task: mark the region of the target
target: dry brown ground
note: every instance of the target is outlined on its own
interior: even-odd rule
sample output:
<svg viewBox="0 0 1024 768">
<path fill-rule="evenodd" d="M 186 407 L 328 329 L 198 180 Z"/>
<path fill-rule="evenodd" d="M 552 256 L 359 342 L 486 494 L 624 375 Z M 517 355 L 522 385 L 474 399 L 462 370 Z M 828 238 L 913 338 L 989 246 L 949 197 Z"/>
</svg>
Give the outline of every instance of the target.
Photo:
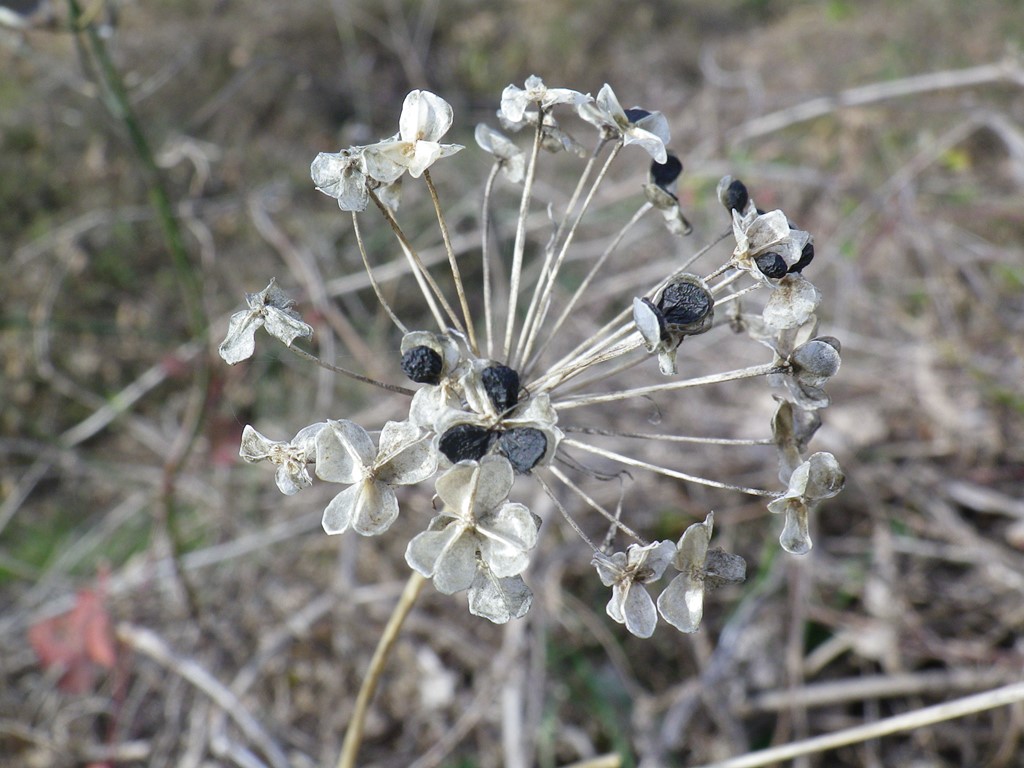
<svg viewBox="0 0 1024 768">
<path fill-rule="evenodd" d="M 613 2 L 612 1 L 211 3 L 91 4 L 168 181 L 215 336 L 243 295 L 277 274 L 317 324 L 320 354 L 395 381 L 398 367 L 377 355 L 390 330 L 367 290 L 350 290 L 343 277 L 359 272 L 348 220 L 311 188 L 306 170 L 313 154 L 388 133 L 407 89 L 428 86 L 454 103 L 460 142 L 472 145 L 469 126 L 491 114 L 502 86 L 531 74 L 594 93 L 607 79 L 625 99 L 664 110 L 687 170 L 681 197 L 705 240 L 723 221 L 711 198 L 717 176 L 733 172 L 817 236 L 813 279 L 824 293 L 823 327 L 843 341 L 843 364 L 816 448 L 835 452 L 848 474 L 847 489 L 819 511 L 813 554 L 797 560 L 776 553 L 773 522 L 759 503 L 657 483 L 643 486 L 650 527 L 666 509 L 717 510 L 722 546 L 748 557 L 751 580 L 710 600 L 702 632 L 690 638 L 666 629 L 640 642 L 603 616 L 603 594 L 578 542 L 554 535 L 528 577 L 538 597 L 528 620 L 503 629 L 469 616 L 460 602 L 427 591 L 402 635 L 370 717 L 361 765 L 558 766 L 599 753 L 620 752 L 624 765 L 699 765 L 758 748 L 834 731 L 1021 680 L 1024 667 L 1024 86 L 1022 6 L 1012 1 L 806 2 L 652 2 L 635 11 Z M 408 571 L 400 553 L 419 523 L 405 521 L 381 541 L 325 536 L 318 529 L 326 491 L 282 497 L 263 468 L 239 466 L 235 454 L 243 423 L 279 436 L 333 413 L 381 423 L 389 403 L 265 347 L 244 371 L 220 365 L 211 345 L 192 343 L 176 277 L 147 197 L 147 179 L 70 34 L 41 30 L 0 36 L 0 240 L 3 244 L 0 421 L 0 760 L 5 766 L 244 764 L 246 748 L 266 761 L 259 735 L 226 718 L 213 692 L 225 685 L 294 766 L 333 765 L 358 682 Z M 800 766 L 1024 766 L 1024 709 L 1018 704 L 812 756 Z M 134 645 L 83 644 L 115 664 L 69 693 L 58 668 L 42 669 L 27 632 L 78 605 L 132 628 Z M 484 165 L 467 151 L 436 175 L 458 226 L 471 233 Z M 701 428 L 738 432 L 767 418 L 737 387 L 729 401 L 706 400 L 681 415 Z M 774 463 L 705 453 L 693 456 L 693 471 L 770 484 Z M 197 414 L 199 437 L 180 468 L 172 464 L 190 438 L 180 427 Z M 196 402 L 196 361 L 208 358 L 212 377 Z M 694 365 L 714 362 L 716 350 L 695 345 Z M 175 658 L 145 651 L 150 631 Z M 636 179 L 624 172 L 615 190 L 634 195 Z M 97 604 L 79 589 L 102 590 Z"/>
</svg>

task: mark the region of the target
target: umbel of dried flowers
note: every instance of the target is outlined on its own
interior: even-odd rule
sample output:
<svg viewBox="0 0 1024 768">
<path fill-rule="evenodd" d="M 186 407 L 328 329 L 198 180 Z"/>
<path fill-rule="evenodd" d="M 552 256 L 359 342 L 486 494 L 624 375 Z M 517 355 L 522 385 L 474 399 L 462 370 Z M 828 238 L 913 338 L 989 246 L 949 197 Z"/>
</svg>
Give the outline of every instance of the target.
<svg viewBox="0 0 1024 768">
<path fill-rule="evenodd" d="M 357 245 L 378 302 L 396 327 L 394 364 L 416 387 L 378 382 L 318 360 L 321 365 L 393 392 L 394 418 L 372 431 L 336 414 L 323 414 L 289 441 L 274 441 L 247 425 L 239 454 L 248 462 L 270 462 L 280 491 L 293 495 L 317 481 L 342 485 L 324 509 L 323 528 L 329 534 L 385 535 L 401 513 L 403 488 L 424 485 L 434 478 L 435 512 L 428 518 L 414 508 L 424 527 L 406 543 L 407 564 L 445 594 L 467 591 L 470 611 L 500 624 L 526 614 L 533 600 L 526 578 L 545 531 L 555 525 L 512 497 L 518 487 L 535 482 L 584 545 L 601 582 L 612 590 L 606 613 L 636 636 L 650 637 L 660 617 L 681 632 L 695 632 L 701 624 L 708 591 L 744 580 L 744 559 L 710 547 L 715 515 L 686 526 L 677 541 L 648 541 L 629 524 L 628 501 L 614 515 L 577 481 L 600 479 L 601 472 L 587 471 L 583 456 L 654 474 L 766 498 L 768 510 L 784 517 L 780 544 L 794 555 L 811 550 L 811 512 L 843 487 L 844 475 L 831 453 L 807 451 L 829 399 L 824 386 L 840 370 L 840 342 L 817 334 L 820 293 L 804 274 L 815 255 L 812 235 L 795 227 L 782 210 L 759 210 L 742 182 L 727 176 L 718 185 L 717 196 L 728 213 L 732 249 L 723 262 L 701 273 L 688 270 L 710 247 L 683 258 L 691 228 L 675 194 L 684 165 L 670 149 L 669 122 L 662 113 L 635 106 L 626 110 L 609 84 L 594 97 L 570 88 L 550 88 L 534 75 L 522 87 L 510 85 L 503 91 L 497 116 L 504 131 L 525 134 L 520 141 L 484 123 L 475 127 L 475 140 L 495 163 L 483 191 L 480 284 L 466 284 L 430 169 L 464 147 L 441 142 L 453 125 L 453 109 L 443 98 L 423 90 L 412 91 L 405 99 L 395 134 L 376 143 L 317 154 L 310 167 L 314 185 L 353 217 Z M 679 466 L 657 464 L 596 441 L 621 434 L 604 428 L 566 430 L 562 420 L 576 408 L 595 412 L 624 401 L 760 377 L 774 390 L 778 405 L 769 437 L 745 442 L 777 451 L 782 490 L 751 488 L 691 474 Z M 657 211 L 681 253 L 680 265 L 638 296 L 621 296 L 617 316 L 582 339 L 566 330 L 596 277 L 608 269 L 628 231 L 649 211 Z M 558 279 L 609 167 L 628 146 L 624 158 L 643 161 L 645 180 L 638 210 L 567 293 Z M 251 357 L 260 327 L 298 354 L 316 360 L 293 345 L 314 333 L 273 279 L 261 292 L 246 295 L 247 308 L 232 315 L 219 354 L 232 365 Z M 386 300 L 359 231 L 359 214 L 374 208 L 398 242 L 434 327 L 408 327 Z M 539 246 L 527 243 L 527 218 L 535 207 L 535 181 L 548 152 L 588 155 L 570 206 L 554 216 L 554 234 Z M 426 183 L 435 208 L 454 296 L 442 289 L 397 218 L 404 176 Z M 744 332 L 770 354 L 746 368 L 679 379 L 676 362 L 687 338 L 714 332 Z M 519 197 L 509 257 L 496 260 L 489 227 L 498 175 Z M 655 358 L 662 381 L 617 390 L 604 382 L 649 357 Z M 667 434 L 642 434 L 645 440 L 733 445 L 743 440 Z M 580 126 L 597 132 L 589 155 L 574 134 Z"/>
</svg>

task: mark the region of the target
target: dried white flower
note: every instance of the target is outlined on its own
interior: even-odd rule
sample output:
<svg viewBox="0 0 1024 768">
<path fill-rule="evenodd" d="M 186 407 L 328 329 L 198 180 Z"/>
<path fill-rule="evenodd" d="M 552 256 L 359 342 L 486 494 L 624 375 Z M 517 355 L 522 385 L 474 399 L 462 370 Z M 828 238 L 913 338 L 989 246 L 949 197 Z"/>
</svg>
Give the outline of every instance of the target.
<svg viewBox="0 0 1024 768">
<path fill-rule="evenodd" d="M 367 174 L 380 182 L 389 183 L 396 181 L 406 170 L 414 179 L 418 177 L 437 160 L 451 155 L 463 149 L 462 145 L 438 143 L 451 126 L 453 118 L 452 108 L 444 99 L 428 91 L 415 90 L 406 95 L 399 123 L 399 132 L 395 137 L 372 146 L 365 154 Z"/>
<path fill-rule="evenodd" d="M 398 501 L 393 487 L 418 483 L 433 475 L 437 466 L 437 456 L 431 445 L 428 434 L 409 422 L 387 422 L 381 432 L 379 449 L 375 449 L 369 435 L 359 425 L 347 420 L 329 420 L 316 439 L 316 473 L 319 479 L 351 485 L 336 496 L 325 509 L 322 524 L 328 534 L 342 533 L 350 527 L 358 533 L 366 536 L 379 535 L 388 529 L 398 516 Z"/>
<path fill-rule="evenodd" d="M 476 125 L 475 134 L 475 139 L 480 148 L 494 156 L 496 161 L 500 165 L 502 172 L 511 183 L 518 183 L 523 181 L 525 173 L 526 161 L 525 153 L 513 142 L 503 134 L 482 123 Z"/>
<path fill-rule="evenodd" d="M 437 479 L 436 491 L 444 505 L 442 512 L 432 520 L 427 530 L 413 538 L 407 547 L 406 560 L 413 569 L 432 579 L 439 592 L 450 594 L 470 588 L 475 582 L 482 563 L 497 580 L 518 576 L 529 563 L 529 552 L 536 545 L 539 522 L 524 505 L 506 501 L 514 479 L 512 467 L 505 458 L 485 455 L 479 462 L 459 462 Z"/>
<path fill-rule="evenodd" d="M 625 624 L 628 631 L 639 637 L 646 638 L 653 634 L 657 621 L 657 613 L 654 602 L 643 585 L 659 580 L 675 554 L 675 547 L 672 541 L 660 541 L 644 546 L 637 544 L 630 545 L 625 553 L 617 552 L 610 556 L 599 553 L 595 554 L 592 561 L 603 584 L 613 588 L 612 596 L 605 610 L 614 621 Z"/>
<path fill-rule="evenodd" d="M 732 210 L 733 230 L 736 243 L 732 259 L 733 266 L 747 272 L 758 279 L 766 282 L 785 276 L 788 268 L 799 262 L 804 246 L 810 242 L 810 235 L 804 231 L 791 228 L 787 217 L 780 209 L 760 214 L 751 199 L 744 211 Z"/>
<path fill-rule="evenodd" d="M 529 106 L 535 104 L 543 111 L 549 110 L 557 104 L 569 104 L 578 105 L 589 101 L 590 97 L 573 90 L 564 88 L 547 88 L 541 78 L 533 74 L 525 80 L 525 89 L 511 84 L 504 89 L 501 98 L 500 115 L 511 124 L 522 123 Z"/>
<path fill-rule="evenodd" d="M 820 501 L 834 496 L 840 492 L 845 482 L 845 477 L 835 457 L 831 453 L 820 452 L 813 454 L 793 471 L 786 494 L 768 504 L 769 512 L 785 515 L 785 525 L 780 538 L 780 543 L 785 550 L 793 554 L 805 554 L 812 548 L 808 519 L 809 513 Z"/>
<path fill-rule="evenodd" d="M 313 483 L 306 465 L 314 459 L 316 451 L 315 444 L 316 437 L 327 424 L 322 422 L 304 428 L 289 442 L 270 440 L 248 424 L 243 431 L 239 454 L 245 461 L 252 463 L 267 460 L 276 465 L 276 483 L 283 494 L 292 495 Z"/>
<path fill-rule="evenodd" d="M 670 134 L 667 121 L 661 112 L 652 112 L 636 107 L 626 110 L 622 108 L 611 86 L 605 83 L 593 103 L 587 102 L 578 105 L 577 110 L 581 118 L 603 130 L 607 135 L 620 138 L 625 145 L 636 144 L 643 148 L 657 163 L 665 163 L 668 157 L 666 147 L 670 140 Z"/>
<path fill-rule="evenodd" d="M 228 332 L 218 350 L 221 357 L 229 364 L 235 364 L 251 357 L 255 349 L 255 331 L 264 326 L 268 333 L 290 346 L 296 338 L 312 336 L 313 328 L 305 323 L 293 309 L 294 303 L 277 287 L 275 278 L 271 280 L 267 287 L 258 293 L 246 294 L 246 299 L 249 309 L 235 313 L 230 317 Z"/>
</svg>

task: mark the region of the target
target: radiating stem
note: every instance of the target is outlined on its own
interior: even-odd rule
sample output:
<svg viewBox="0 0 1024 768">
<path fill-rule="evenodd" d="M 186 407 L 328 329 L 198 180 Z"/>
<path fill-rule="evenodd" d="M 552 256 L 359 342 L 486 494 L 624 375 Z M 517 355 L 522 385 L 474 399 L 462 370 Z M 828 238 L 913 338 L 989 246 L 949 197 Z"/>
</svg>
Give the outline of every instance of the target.
<svg viewBox="0 0 1024 768">
<path fill-rule="evenodd" d="M 372 288 L 379 302 L 398 329 L 404 334 L 408 334 L 408 329 L 399 319 L 394 312 L 390 305 L 383 296 L 380 287 L 375 278 L 367 256 L 359 225 L 357 212 L 353 211 L 352 214 L 353 226 L 358 248 Z"/>
<path fill-rule="evenodd" d="M 590 506 L 597 511 L 608 520 L 617 528 L 643 545 L 648 544 L 640 535 L 631 528 L 622 522 L 618 517 L 609 512 L 601 505 L 593 499 L 574 483 L 562 472 L 556 466 L 552 466 L 548 469 L 562 482 L 579 496 Z"/>
<path fill-rule="evenodd" d="M 490 202 L 494 184 L 501 167 L 501 162 L 496 162 L 493 166 L 486 181 L 483 195 L 481 225 L 482 229 L 481 248 L 481 257 L 486 340 L 488 357 L 493 357 L 494 351 L 491 264 L 489 244 L 490 212 Z"/>
<path fill-rule="evenodd" d="M 474 326 L 460 270 L 451 243 L 449 232 L 446 221 L 435 186 L 432 181 L 429 171 L 425 169 L 422 174 L 427 185 L 435 210 L 443 240 L 464 319 L 470 347 L 474 354 L 479 354 L 475 334 Z"/>
<path fill-rule="evenodd" d="M 396 385 L 388 384 L 328 363 L 309 353 L 293 345 L 285 345 L 292 353 L 301 358 L 314 363 L 323 368 L 348 377 L 360 382 L 372 385 L 389 391 L 412 397 L 416 391 Z"/>
<path fill-rule="evenodd" d="M 562 326 L 597 274 L 628 232 L 653 206 L 650 202 L 645 202 L 633 216 L 619 231 L 611 241 L 602 254 L 592 266 L 583 280 L 565 306 L 556 321 L 547 333 L 547 338 L 540 346 L 524 368 L 528 372 L 534 367 Z"/>
<path fill-rule="evenodd" d="M 444 296 L 436 282 L 430 274 L 418 253 L 406 236 L 391 211 L 379 198 L 373 190 L 368 190 L 371 199 L 385 217 L 402 246 L 414 269 L 425 279 L 453 325 L 461 332 L 465 334 L 465 329 L 451 306 Z M 445 326 L 445 322 L 438 315 L 437 320 L 443 330 Z"/>
<path fill-rule="evenodd" d="M 560 429 L 567 434 L 584 434 L 652 440 L 659 441 L 715 445 L 744 446 L 767 446 L 774 445 L 774 440 L 770 438 L 756 439 L 730 438 L 720 438 L 662 434 L 652 433 L 639 433 L 602 429 L 598 428 L 569 426 L 560 424 Z"/>
<path fill-rule="evenodd" d="M 600 550 L 583 531 L 580 527 L 557 498 L 550 487 L 537 472 L 532 473 L 532 475 L 559 510 L 563 517 L 574 531 L 583 541 L 589 545 L 594 552 L 598 552 Z"/>
<path fill-rule="evenodd" d="M 530 355 L 538 330 L 542 325 L 547 312 L 558 274 L 581 221 L 588 210 L 600 185 L 606 176 L 611 164 L 624 145 L 620 140 L 613 147 L 600 171 L 594 181 L 572 225 L 561 245 L 553 264 L 546 260 L 531 303 L 524 326 L 524 333 L 521 338 L 516 355 L 517 362 L 524 360 Z"/>
<path fill-rule="evenodd" d="M 688 474 L 653 464 L 618 453 L 594 446 L 569 438 L 563 438 L 562 445 L 577 448 L 629 466 L 633 466 L 651 471 L 666 476 L 702 485 L 745 493 L 750 495 L 766 497 L 777 497 L 781 494 L 772 491 L 735 485 Z"/>
<path fill-rule="evenodd" d="M 662 392 L 720 383 L 728 381 L 750 378 L 786 372 L 787 366 L 770 363 L 707 376 L 624 390 L 602 394 L 586 395 L 551 403 L 559 411 L 582 406 L 606 402 L 610 402 Z"/>
<path fill-rule="evenodd" d="M 509 297 L 507 304 L 506 330 L 501 359 L 508 360 L 510 352 L 518 301 L 519 285 L 521 277 L 523 257 L 525 252 L 526 222 L 530 204 L 538 157 L 542 138 L 544 110 L 539 107 L 537 125 L 520 204 L 513 254 L 513 262 L 511 271 Z"/>
<path fill-rule="evenodd" d="M 368 707 L 375 693 L 379 680 L 402 625 L 413 607 L 417 598 L 425 583 L 426 579 L 417 572 L 413 572 L 406 585 L 379 641 L 357 696 L 352 716 L 348 726 L 336 768 L 355 768 L 358 751 L 361 745 Z"/>
</svg>

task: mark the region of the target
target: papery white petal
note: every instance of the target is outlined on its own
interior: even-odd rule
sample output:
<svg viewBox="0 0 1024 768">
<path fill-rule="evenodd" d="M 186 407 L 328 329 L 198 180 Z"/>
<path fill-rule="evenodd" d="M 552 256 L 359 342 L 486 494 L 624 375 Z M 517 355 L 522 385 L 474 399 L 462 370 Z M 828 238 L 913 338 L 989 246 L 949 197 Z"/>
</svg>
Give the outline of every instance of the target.
<svg viewBox="0 0 1024 768">
<path fill-rule="evenodd" d="M 455 539 L 461 536 L 465 531 L 464 527 L 455 522 L 450 522 L 447 526 L 433 530 L 428 530 L 417 535 L 408 544 L 405 556 L 407 564 L 416 571 L 427 578 L 433 577 L 438 562 L 442 555 Z M 440 520 L 451 520 L 450 518 L 439 516 L 432 521 L 431 526 Z"/>
<path fill-rule="evenodd" d="M 693 573 L 683 572 L 674 578 L 667 588 L 660 595 L 657 602 L 657 607 L 660 614 L 668 623 L 685 633 L 692 633 L 698 630 L 703 614 L 704 580 L 694 577 Z"/>
<path fill-rule="evenodd" d="M 390 485 L 409 485 L 418 483 L 430 477 L 436 472 L 438 455 L 432 444 L 429 434 L 410 422 L 387 422 L 381 432 L 377 461 L 377 479 Z"/>
<path fill-rule="evenodd" d="M 465 520 L 475 520 L 476 515 L 496 507 L 506 499 L 514 481 L 514 473 L 510 463 L 502 456 L 484 456 L 480 462 L 460 462 L 439 477 L 436 483 L 437 493 L 454 514 Z"/>
<path fill-rule="evenodd" d="M 399 123 L 401 139 L 408 142 L 436 142 L 449 130 L 453 121 L 453 111 L 449 103 L 440 97 L 428 91 L 415 90 L 406 95 Z"/>
<path fill-rule="evenodd" d="M 272 441 L 249 425 L 246 425 L 243 430 L 239 454 L 244 460 L 251 463 L 264 460 L 269 458 L 271 448 L 276 445 L 286 445 L 277 441 Z"/>
<path fill-rule="evenodd" d="M 477 558 L 478 545 L 477 536 L 465 530 L 462 535 L 454 539 L 441 555 L 435 566 L 433 580 L 436 589 L 444 594 L 452 594 L 469 588 L 472 583 L 477 571 Z"/>
<path fill-rule="evenodd" d="M 657 613 L 654 602 L 646 590 L 641 586 L 634 584 L 632 589 L 628 590 L 622 603 L 621 608 L 624 622 L 628 631 L 638 637 L 645 638 L 652 636 L 657 622 Z"/>
<path fill-rule="evenodd" d="M 812 547 L 812 543 L 809 533 L 809 524 L 808 520 L 810 508 L 800 499 L 788 499 L 785 508 L 785 524 L 780 537 L 780 543 L 784 550 L 792 554 L 801 555 L 808 553 Z"/>
<path fill-rule="evenodd" d="M 499 578 L 481 568 L 469 589 L 469 610 L 474 615 L 483 617 L 497 624 L 503 624 L 514 618 L 520 618 L 527 613 L 532 603 L 533 594 L 520 577 Z"/>
<path fill-rule="evenodd" d="M 295 313 L 268 306 L 266 310 L 265 328 L 269 334 L 280 340 L 289 346 L 299 337 L 310 337 L 313 333 L 313 328 L 294 315 Z"/>
<path fill-rule="evenodd" d="M 597 571 L 601 581 L 604 586 L 613 586 L 619 579 L 626 564 L 626 554 L 620 552 L 609 556 L 602 553 L 595 553 L 591 561 Z"/>
<path fill-rule="evenodd" d="M 264 321 L 262 316 L 252 311 L 241 311 L 231 315 L 227 335 L 217 350 L 226 363 L 233 365 L 251 357 L 255 349 L 255 331 L 263 325 Z"/>
<path fill-rule="evenodd" d="M 407 142 L 393 139 L 391 140 L 383 141 L 366 149 L 364 156 L 367 175 L 373 179 L 384 184 L 393 184 L 406 172 L 406 152 L 411 145 Z"/>
<path fill-rule="evenodd" d="M 794 273 L 785 275 L 774 289 L 765 307 L 762 317 L 768 327 L 775 330 L 786 330 L 799 327 L 809 320 L 820 303 L 821 295 L 817 288 L 799 274 Z"/>
<path fill-rule="evenodd" d="M 318 477 L 329 482 L 354 483 L 364 478 L 368 468 L 372 467 L 376 455 L 376 451 L 369 436 L 362 427 L 348 420 L 328 420 L 327 427 L 320 431 L 316 439 L 316 473 Z"/>
<path fill-rule="evenodd" d="M 397 519 L 399 511 L 396 494 L 392 488 L 385 483 L 367 480 L 354 485 L 341 495 L 355 488 L 359 490 L 352 507 L 352 529 L 363 536 L 374 536 L 385 532 Z"/>
<path fill-rule="evenodd" d="M 661 342 L 661 321 L 656 310 L 641 299 L 633 298 L 633 318 L 636 326 L 647 347 L 648 352 L 653 352 Z"/>
<path fill-rule="evenodd" d="M 301 489 L 312 486 L 312 480 L 305 465 L 292 462 L 287 462 L 278 466 L 275 476 L 276 483 L 280 491 L 286 495 L 293 495 Z"/>
<path fill-rule="evenodd" d="M 354 512 L 357 506 L 357 499 L 361 492 L 361 483 L 347 488 L 335 496 L 326 507 L 322 519 L 322 527 L 327 534 L 339 534 L 348 530 L 351 525 Z"/>
<path fill-rule="evenodd" d="M 493 513 L 482 518 L 476 527 L 481 535 L 480 548 L 482 559 L 498 577 L 509 577 L 519 574 L 527 567 L 529 560 L 528 552 L 534 548 L 537 542 L 538 529 L 536 520 L 525 505 L 515 503 L 506 503 Z"/>
<path fill-rule="evenodd" d="M 527 92 L 517 86 L 510 84 L 502 91 L 500 110 L 501 115 L 507 120 L 512 123 L 521 123 L 525 112 L 530 103 L 530 100 Z"/>
<path fill-rule="evenodd" d="M 811 455 L 806 462 L 808 469 L 808 476 L 804 488 L 803 495 L 812 500 L 821 500 L 831 498 L 838 494 L 842 489 L 845 483 L 845 476 L 840 467 L 839 463 L 831 453 L 823 452 L 818 452 Z"/>
<path fill-rule="evenodd" d="M 707 515 L 705 521 L 688 526 L 679 541 L 673 559 L 673 564 L 678 570 L 686 572 L 695 569 L 703 569 L 713 529 L 713 512 Z"/>
<path fill-rule="evenodd" d="M 667 152 L 664 139 L 653 132 L 634 126 L 624 131 L 623 140 L 624 145 L 636 144 L 643 148 L 657 163 L 664 163 L 667 159 Z"/>
<path fill-rule="evenodd" d="M 628 547 L 626 553 L 628 566 L 642 566 L 650 572 L 642 581 L 646 583 L 659 579 L 675 556 L 676 548 L 672 541 L 657 541 L 645 546 L 633 544 Z"/>
</svg>

